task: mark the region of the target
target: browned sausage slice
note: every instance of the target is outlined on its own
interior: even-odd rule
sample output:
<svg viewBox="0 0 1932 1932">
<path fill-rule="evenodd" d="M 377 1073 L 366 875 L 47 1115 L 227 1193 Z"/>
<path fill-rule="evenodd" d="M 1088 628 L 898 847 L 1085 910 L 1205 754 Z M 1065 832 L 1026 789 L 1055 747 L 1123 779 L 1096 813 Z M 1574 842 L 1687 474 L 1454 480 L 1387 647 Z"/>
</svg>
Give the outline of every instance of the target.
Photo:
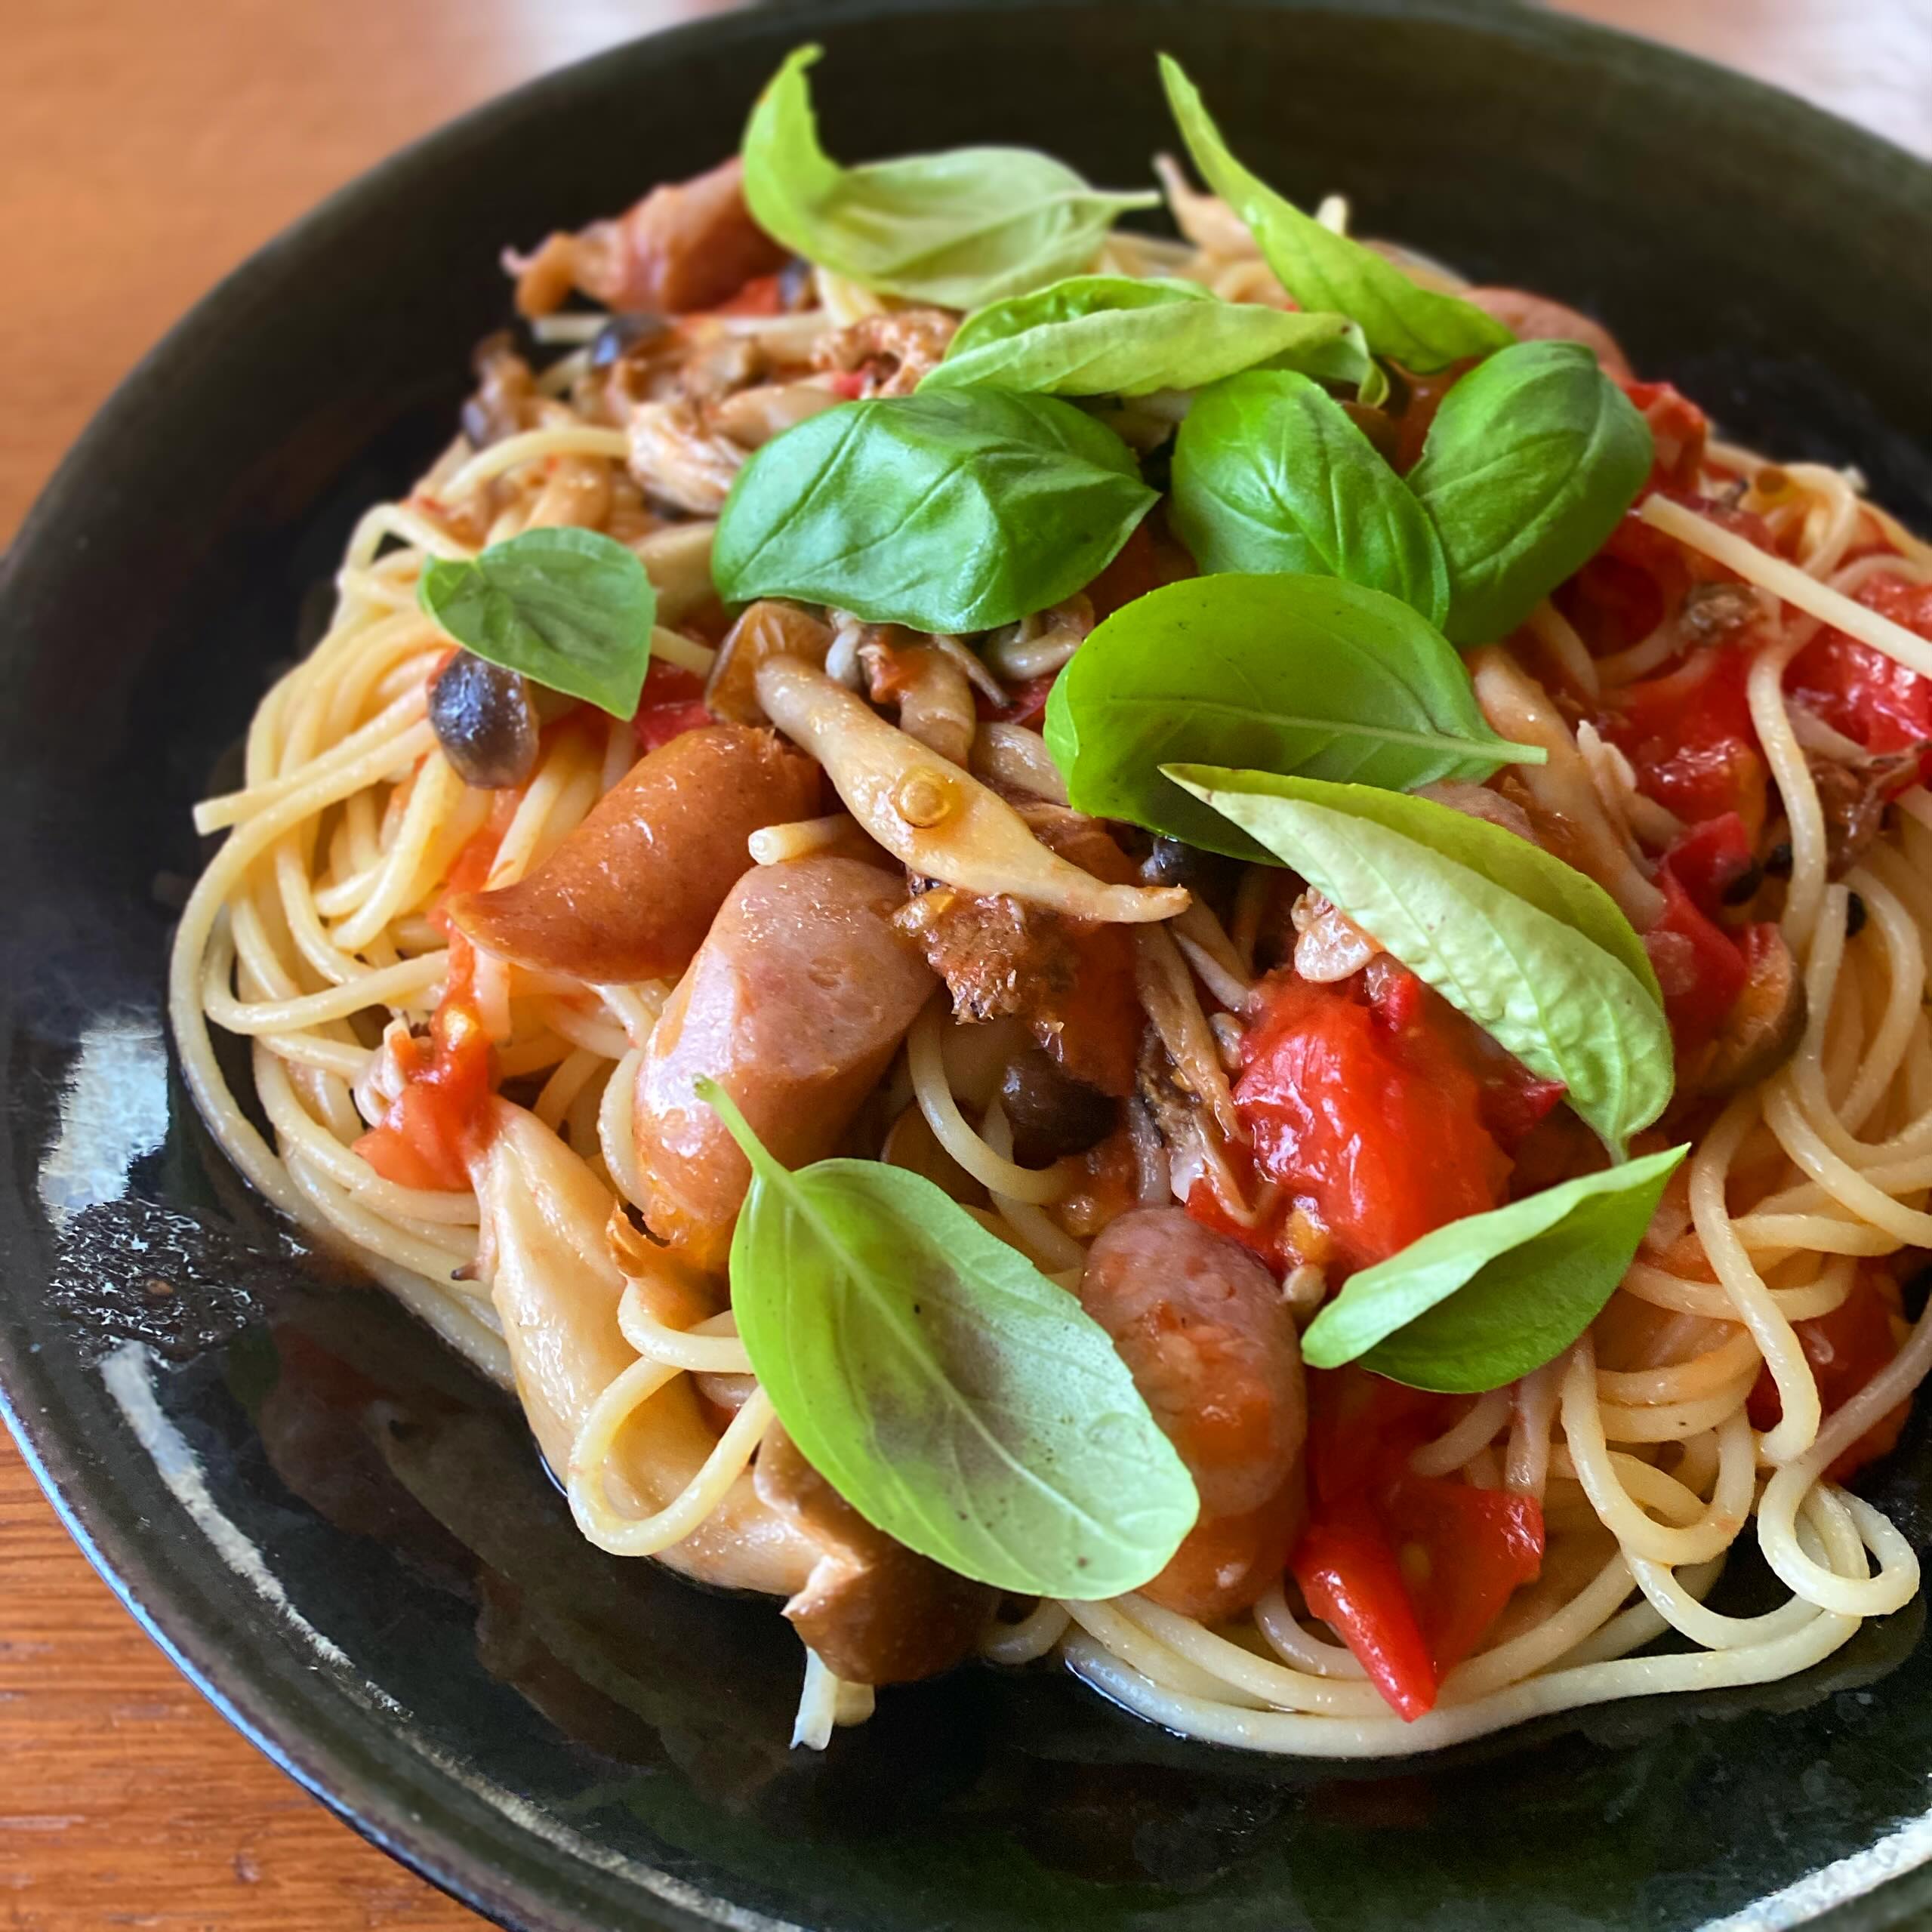
<svg viewBox="0 0 1932 1932">
<path fill-rule="evenodd" d="M 448 909 L 456 925 L 484 951 L 521 966 L 564 974 L 596 984 L 621 984 L 679 972 L 692 959 L 733 883 L 750 867 L 748 836 L 763 827 L 813 815 L 821 798 L 817 766 L 770 732 L 723 723 L 679 734 L 639 761 L 543 862 L 521 880 L 498 889 L 456 896 Z"/>
<path fill-rule="evenodd" d="M 1109 1333 L 1155 1418 L 1193 1474 L 1201 1500 L 1201 1518 L 1168 1567 L 1144 1592 L 1154 1601 L 1191 1616 L 1222 1617 L 1249 1604 L 1280 1574 L 1299 1507 L 1301 1455 L 1306 1435 L 1306 1396 L 1297 1334 L 1277 1284 L 1257 1259 L 1175 1207 L 1135 1210 L 1112 1222 L 1093 1243 L 1078 1291 L 1083 1305 Z"/>
<path fill-rule="evenodd" d="M 721 1268 L 750 1177 L 749 1165 L 714 1114 L 692 1091 L 697 1076 L 710 1074 L 729 1092 L 762 1142 L 781 1164 L 793 1167 L 828 1154 L 890 1059 L 936 983 L 914 947 L 890 921 L 904 893 L 899 877 L 849 857 L 816 856 L 753 870 L 738 881 L 658 1024 L 637 1077 L 633 1138 L 652 1231 L 706 1269 Z"/>
<path fill-rule="evenodd" d="M 1616 338 L 1600 323 L 1567 305 L 1528 291 L 1504 287 L 1471 288 L 1461 291 L 1462 298 L 1511 328 L 1520 340 L 1556 340 L 1577 342 L 1591 350 L 1607 374 L 1622 378 L 1631 378 L 1633 371 Z"/>
</svg>

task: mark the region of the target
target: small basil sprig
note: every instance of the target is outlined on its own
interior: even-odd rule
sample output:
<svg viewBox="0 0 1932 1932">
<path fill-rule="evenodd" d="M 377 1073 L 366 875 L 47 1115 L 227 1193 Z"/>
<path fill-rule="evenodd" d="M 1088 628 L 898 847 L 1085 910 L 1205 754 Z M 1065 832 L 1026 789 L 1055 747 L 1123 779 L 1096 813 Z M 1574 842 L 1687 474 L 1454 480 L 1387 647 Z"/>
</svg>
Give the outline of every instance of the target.
<svg viewBox="0 0 1932 1932">
<path fill-rule="evenodd" d="M 734 1234 L 730 1259 L 732 1299 L 741 1338 L 778 1418 L 809 1463 L 875 1527 L 960 1574 L 1018 1593 L 1102 1598 L 1139 1587 L 1163 1568 L 1197 1516 L 1195 1486 L 1105 1333 L 1077 1302 L 920 1175 L 876 1162 L 834 1158 L 789 1172 L 767 1154 L 721 1086 L 704 1078 L 695 1084 L 752 1163 L 753 1179 Z"/>
<path fill-rule="evenodd" d="M 1032 149 L 984 147 L 906 157 L 846 169 L 833 161 L 819 143 L 806 72 L 823 50 L 810 45 L 793 51 L 762 93 L 745 129 L 741 149 L 746 201 L 761 228 L 801 256 L 874 289 L 959 310 L 1023 292 L 1090 266 L 1120 212 L 1157 203 L 1157 194 L 1098 193 L 1064 165 Z"/>
<path fill-rule="evenodd" d="M 1295 572 L 1335 576 L 1395 596 L 1439 627 L 1450 604 L 1450 572 L 1434 528 L 1420 503 L 1342 408 L 1316 383 L 1297 372 L 1254 371 L 1216 384 L 1197 399 L 1179 431 L 1172 458 L 1170 516 L 1175 531 L 1205 572 Z"/>
<path fill-rule="evenodd" d="M 445 633 L 475 656 L 525 675 L 539 685 L 584 700 L 618 717 L 629 719 L 637 707 L 649 660 L 656 598 L 643 565 L 629 548 L 601 533 L 569 525 L 535 528 L 485 549 L 472 560 L 430 559 L 418 581 L 418 605 Z"/>
<path fill-rule="evenodd" d="M 943 390 L 846 404 L 813 416 L 756 451 L 741 470 L 719 519 L 711 558 L 716 587 L 728 603 L 778 596 L 834 605 L 864 618 L 940 633 L 970 632 L 1003 625 L 1056 603 L 1089 583 L 1116 553 L 1157 497 L 1142 481 L 1132 453 L 1114 433 L 1074 405 L 1055 398 L 977 390 Z"/>
<path fill-rule="evenodd" d="M 1621 1160 L 1628 1136 L 1658 1117 L 1673 1092 L 1672 1043 L 1655 976 L 1638 936 L 1607 894 L 1582 874 L 1502 827 L 1430 801 L 1395 793 L 1257 772 L 1169 766 L 1166 773 L 1300 874 L 1393 956 L 1431 984 L 1538 1074 L 1564 1083 L 1567 1102 Z"/>
<path fill-rule="evenodd" d="M 1442 401 L 1409 482 L 1434 522 L 1448 559 L 1453 593 L 1445 632 L 1464 646 L 1500 639 L 1518 626 L 1545 596 L 1602 547 L 1646 479 L 1654 458 L 1652 434 L 1642 414 L 1585 347 L 1572 343 L 1525 342 L 1502 350 L 1455 384 Z"/>
<path fill-rule="evenodd" d="M 1670 1177 L 1690 1150 L 1685 1145 L 1571 1180 L 1496 1209 L 1456 1220 L 1422 1237 L 1385 1261 L 1354 1274 L 1303 1334 L 1304 1360 L 1326 1369 L 1357 1360 L 1374 1372 L 1411 1386 L 1451 1393 L 1478 1393 L 1502 1386 L 1551 1360 L 1575 1339 L 1600 1311 L 1626 1271 Z"/>
<path fill-rule="evenodd" d="M 1382 593 L 1330 578 L 1288 575 L 1224 575 L 1182 581 L 1132 600 L 1097 627 L 1054 683 L 1044 720 L 1046 741 L 1077 808 L 1096 816 L 1120 818 L 1234 857 L 1266 860 L 1273 855 L 1234 823 L 1161 776 L 1164 763 L 1211 761 L 1404 789 L 1448 778 L 1482 780 L 1509 762 L 1542 763 L 1542 751 L 1502 740 L 1482 719 L 1466 669 L 1453 649 L 1410 608 Z"/>
<path fill-rule="evenodd" d="M 1370 350 L 1417 371 L 1429 371 L 1468 357 L 1483 356 L 1515 340 L 1507 327 L 1468 302 L 1419 287 L 1385 257 L 1314 220 L 1261 181 L 1234 157 L 1179 63 L 1163 54 L 1160 64 L 1171 109 L 1192 156 L 1206 181 L 1249 229 L 1268 266 L 1304 310 L 1339 311 L 1360 324 Z"/>
<path fill-rule="evenodd" d="M 1286 312 L 1260 304 L 1225 303 L 1197 284 L 1176 280 L 1092 275 L 1068 279 L 1033 293 L 984 307 L 964 319 L 941 361 L 923 378 L 922 389 L 975 386 L 1055 395 L 1143 396 L 1163 390 L 1196 390 L 1257 364 L 1301 369 L 1355 387 L 1367 379 L 1372 368 L 1358 328 L 1345 316 Z"/>
</svg>

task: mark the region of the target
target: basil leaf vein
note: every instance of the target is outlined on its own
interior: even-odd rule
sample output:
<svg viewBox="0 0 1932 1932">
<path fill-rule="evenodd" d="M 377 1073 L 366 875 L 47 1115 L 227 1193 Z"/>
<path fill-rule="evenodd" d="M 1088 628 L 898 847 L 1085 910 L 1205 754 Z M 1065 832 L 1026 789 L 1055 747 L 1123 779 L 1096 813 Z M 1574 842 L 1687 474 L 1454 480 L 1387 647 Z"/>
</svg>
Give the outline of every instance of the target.
<svg viewBox="0 0 1932 1932">
<path fill-rule="evenodd" d="M 1303 310 L 1339 311 L 1360 323 L 1370 350 L 1418 371 L 1434 371 L 1463 358 L 1483 356 L 1515 340 L 1507 327 L 1468 302 L 1419 287 L 1382 255 L 1321 225 L 1269 187 L 1234 157 L 1182 68 L 1164 54 L 1160 63 L 1169 104 L 1188 146 L 1203 177 L 1249 227 L 1271 270 Z"/>
<path fill-rule="evenodd" d="M 1219 383 L 1200 395 L 1179 428 L 1173 456 L 1170 515 L 1176 531 L 1205 572 L 1291 572 L 1333 575 L 1396 596 L 1439 628 L 1450 606 L 1451 581 L 1442 546 L 1426 510 L 1339 404 L 1305 374 L 1256 370 Z"/>
<path fill-rule="evenodd" d="M 1367 381 L 1371 366 L 1358 328 L 1345 316 L 1286 312 L 1261 304 L 1223 302 L 1197 283 L 1175 280 L 1092 275 L 1070 278 L 1031 294 L 989 305 L 968 316 L 954 337 L 945 356 L 923 379 L 921 389 L 976 386 L 1058 395 L 1143 396 L 1162 390 L 1197 390 L 1239 371 L 1262 365 L 1305 370 L 1353 386 Z"/>
<path fill-rule="evenodd" d="M 1199 1500 L 1191 1476 L 1156 1422 L 1108 1336 L 1078 1303 L 921 1176 L 876 1162 L 835 1158 L 789 1172 L 764 1151 L 723 1088 L 704 1078 L 695 1084 L 751 1160 L 754 1176 L 732 1242 L 730 1281 L 739 1333 L 778 1416 L 807 1460 L 874 1527 L 957 1573 L 1012 1592 L 1100 1598 L 1139 1587 L 1163 1569 L 1197 1518 Z"/>
<path fill-rule="evenodd" d="M 522 673 L 549 689 L 579 698 L 618 717 L 629 719 L 636 713 L 648 666 L 657 597 L 642 563 L 628 547 L 600 533 L 572 525 L 535 528 L 486 548 L 472 560 L 433 559 L 426 563 L 418 582 L 418 606 L 450 636 L 476 656 Z"/>
<path fill-rule="evenodd" d="M 1258 772 L 1168 766 L 1166 774 L 1295 868 L 1379 943 L 1541 1076 L 1564 1083 L 1568 1103 L 1620 1160 L 1628 1136 L 1658 1117 L 1673 1091 L 1673 1049 L 1656 980 L 1635 932 L 1595 882 L 1514 834 L 1432 802 L 1390 792 Z"/>
<path fill-rule="evenodd" d="M 1072 405 L 1055 398 L 981 390 L 943 390 L 846 404 L 813 416 L 755 451 L 741 470 L 720 516 L 711 553 L 714 584 L 728 603 L 781 596 L 837 605 L 866 619 L 946 633 L 988 630 L 1052 605 L 1089 582 L 1111 559 L 1155 500 L 1126 444 L 1111 430 Z"/>
<path fill-rule="evenodd" d="M 1653 461 L 1653 436 L 1642 414 L 1586 348 L 1571 343 L 1523 342 L 1499 352 L 1448 390 L 1408 482 L 1434 524 L 1449 562 L 1453 595 L 1444 630 L 1459 646 L 1500 639 L 1525 620 L 1538 602 L 1603 547 L 1646 479 Z"/>
<path fill-rule="evenodd" d="M 1157 204 L 1157 194 L 1098 193 L 1066 165 L 1034 150 L 994 147 L 964 149 L 842 168 L 821 146 L 806 70 L 821 56 L 820 47 L 806 45 L 790 54 L 755 104 L 741 143 L 746 201 L 760 227 L 797 254 L 874 289 L 958 310 L 1021 293 L 1090 266 L 1120 213 Z"/>
<path fill-rule="evenodd" d="M 1181 581 L 1135 599 L 1098 626 L 1055 683 L 1046 710 L 1045 738 L 1079 810 L 1126 820 L 1231 856 L 1268 861 L 1274 855 L 1234 823 L 1160 775 L 1163 764 L 1194 763 L 1251 766 L 1370 786 L 1407 788 L 1448 778 L 1482 780 L 1509 762 L 1542 763 L 1542 752 L 1499 738 L 1481 715 L 1465 667 L 1451 647 L 1407 605 L 1379 591 L 1327 577 L 1280 574 L 1219 575 Z"/>
<path fill-rule="evenodd" d="M 1353 1275 L 1303 1335 L 1304 1358 L 1315 1367 L 1333 1367 L 1352 1360 L 1407 1385 L 1459 1394 L 1499 1388 L 1550 1360 L 1577 1337 L 1604 1305 L 1628 1268 L 1671 1176 L 1690 1151 L 1687 1143 L 1560 1185 L 1492 1211 L 1464 1218 L 1433 1231 L 1384 1261 Z"/>
</svg>

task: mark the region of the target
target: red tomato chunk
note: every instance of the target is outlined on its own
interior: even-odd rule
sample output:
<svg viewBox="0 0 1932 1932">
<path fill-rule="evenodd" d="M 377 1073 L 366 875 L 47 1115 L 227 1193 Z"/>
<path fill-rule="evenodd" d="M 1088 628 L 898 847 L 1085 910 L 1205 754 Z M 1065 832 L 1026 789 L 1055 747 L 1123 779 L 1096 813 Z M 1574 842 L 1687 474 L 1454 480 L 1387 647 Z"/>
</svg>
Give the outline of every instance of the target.
<svg viewBox="0 0 1932 1932">
<path fill-rule="evenodd" d="M 1841 631 L 1822 632 L 1795 660 L 1786 675 L 1787 689 L 1827 723 L 1875 753 L 1882 754 L 1922 747 L 1920 778 L 1932 778 L 1932 682 Z M 1856 594 L 1856 600 L 1932 642 L 1932 586 L 1881 572 L 1868 578 Z"/>
<path fill-rule="evenodd" d="M 1354 1367 L 1333 1372 L 1311 1371 L 1310 1521 L 1290 1564 L 1309 1610 L 1342 1636 L 1391 1707 L 1410 1721 L 1433 1708 L 1444 1677 L 1478 1647 L 1516 1588 L 1538 1576 L 1545 1542 L 1542 1512 L 1534 1499 L 1502 1490 L 1481 1490 L 1457 1480 L 1417 1476 L 1407 1467 L 1413 1450 L 1451 1425 L 1455 1400 L 1404 1388 Z"/>
</svg>

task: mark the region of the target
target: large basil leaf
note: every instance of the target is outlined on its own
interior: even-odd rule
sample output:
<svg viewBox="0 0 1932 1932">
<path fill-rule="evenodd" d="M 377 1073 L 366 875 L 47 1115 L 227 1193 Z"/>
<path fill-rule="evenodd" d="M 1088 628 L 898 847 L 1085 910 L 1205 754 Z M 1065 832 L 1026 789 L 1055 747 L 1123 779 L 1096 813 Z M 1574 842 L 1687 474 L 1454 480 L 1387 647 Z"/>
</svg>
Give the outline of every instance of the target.
<svg viewBox="0 0 1932 1932">
<path fill-rule="evenodd" d="M 1141 396 L 1162 390 L 1195 390 L 1258 364 L 1303 369 L 1354 387 L 1367 379 L 1372 367 L 1357 328 L 1345 316 L 1286 312 L 1261 304 L 1225 303 L 1194 282 L 1093 275 L 1074 278 L 979 310 L 964 320 L 941 361 L 924 377 L 921 388 L 978 386 L 1058 395 Z"/>
<path fill-rule="evenodd" d="M 1504 1385 L 1553 1358 L 1578 1336 L 1601 1308 L 1628 1268 L 1670 1176 L 1689 1151 L 1687 1144 L 1565 1182 L 1501 1208 L 1457 1220 L 1425 1235 L 1385 1261 L 1354 1274 L 1303 1334 L 1303 1357 L 1314 1367 L 1332 1368 L 1351 1360 L 1407 1385 L 1453 1393 L 1476 1393 Z"/>
<path fill-rule="evenodd" d="M 778 1417 L 808 1461 L 874 1527 L 955 1572 L 1018 1593 L 1101 1598 L 1139 1587 L 1163 1569 L 1197 1518 L 1199 1502 L 1191 1476 L 1153 1417 L 1106 1333 L 1077 1302 L 920 1175 L 875 1162 L 836 1158 L 790 1173 L 766 1154 L 721 1087 L 705 1079 L 696 1084 L 751 1160 L 754 1176 L 735 1231 L 729 1262 L 732 1302 L 741 1339 Z"/>
<path fill-rule="evenodd" d="M 821 54 L 817 45 L 795 49 L 764 90 L 746 126 L 741 147 L 746 200 L 760 227 L 799 254 L 874 289 L 959 310 L 1027 291 L 1090 266 L 1120 213 L 1157 203 L 1157 194 L 1098 193 L 1064 164 L 1031 149 L 972 147 L 843 168 L 820 146 L 806 71 Z"/>
<path fill-rule="evenodd" d="M 1498 353 L 1450 388 L 1437 411 L 1410 484 L 1433 519 L 1449 561 L 1453 596 L 1445 632 L 1460 646 L 1500 639 L 1521 623 L 1541 599 L 1600 550 L 1643 485 L 1653 461 L 1653 436 L 1642 414 L 1582 345 L 1539 340 L 1517 344 Z"/>
<path fill-rule="evenodd" d="M 1208 183 L 1249 227 L 1269 267 L 1300 307 L 1310 311 L 1339 311 L 1360 324 L 1370 350 L 1419 372 L 1435 370 L 1461 359 L 1483 356 L 1515 340 L 1507 327 L 1466 301 L 1419 287 L 1385 257 L 1319 223 L 1265 184 L 1233 156 L 1184 70 L 1164 54 L 1160 64 L 1170 106 L 1197 168 Z"/>
<path fill-rule="evenodd" d="M 1656 981 L 1637 935 L 1606 894 L 1585 876 L 1502 828 L 1427 800 L 1388 792 L 1257 772 L 1168 766 L 1166 773 L 1299 872 L 1375 939 L 1541 1076 L 1564 1083 L 1568 1102 L 1619 1160 L 1629 1135 L 1658 1117 L 1672 1092 L 1672 1045 Z"/>
<path fill-rule="evenodd" d="M 600 533 L 573 526 L 540 527 L 488 547 L 473 559 L 430 559 L 418 579 L 418 605 L 442 630 L 471 653 L 626 719 L 636 713 L 648 666 L 657 599 L 643 565 L 628 547 Z"/>
<path fill-rule="evenodd" d="M 1339 405 L 1305 374 L 1256 370 L 1218 384 L 1200 395 L 1180 427 L 1172 458 L 1170 517 L 1176 532 L 1205 572 L 1293 572 L 1339 577 L 1397 596 L 1439 627 L 1450 603 L 1450 577 L 1441 544 L 1426 511 Z"/>
<path fill-rule="evenodd" d="M 1132 454 L 1114 433 L 1071 404 L 1051 397 L 976 390 L 944 390 L 847 404 L 813 416 L 756 451 L 741 468 L 720 516 L 712 553 L 714 584 L 727 602 L 781 596 L 834 605 L 866 618 L 937 632 L 970 632 L 1002 625 L 1055 604 L 1089 582 L 1115 554 L 1156 498 L 1142 481 Z"/>
<path fill-rule="evenodd" d="M 1098 625 L 1056 680 L 1047 705 L 1045 736 L 1077 808 L 1097 816 L 1120 818 L 1238 858 L 1266 860 L 1272 855 L 1229 820 L 1168 781 L 1159 768 L 1172 762 L 1239 765 L 1377 787 L 1409 787 L 1447 778 L 1482 780 L 1508 762 L 1542 763 L 1541 751 L 1501 740 L 1481 717 L 1465 666 L 1447 643 L 1407 605 L 1381 593 L 1334 579 L 1290 575 L 1225 575 L 1183 580 L 1133 600 Z"/>
</svg>

